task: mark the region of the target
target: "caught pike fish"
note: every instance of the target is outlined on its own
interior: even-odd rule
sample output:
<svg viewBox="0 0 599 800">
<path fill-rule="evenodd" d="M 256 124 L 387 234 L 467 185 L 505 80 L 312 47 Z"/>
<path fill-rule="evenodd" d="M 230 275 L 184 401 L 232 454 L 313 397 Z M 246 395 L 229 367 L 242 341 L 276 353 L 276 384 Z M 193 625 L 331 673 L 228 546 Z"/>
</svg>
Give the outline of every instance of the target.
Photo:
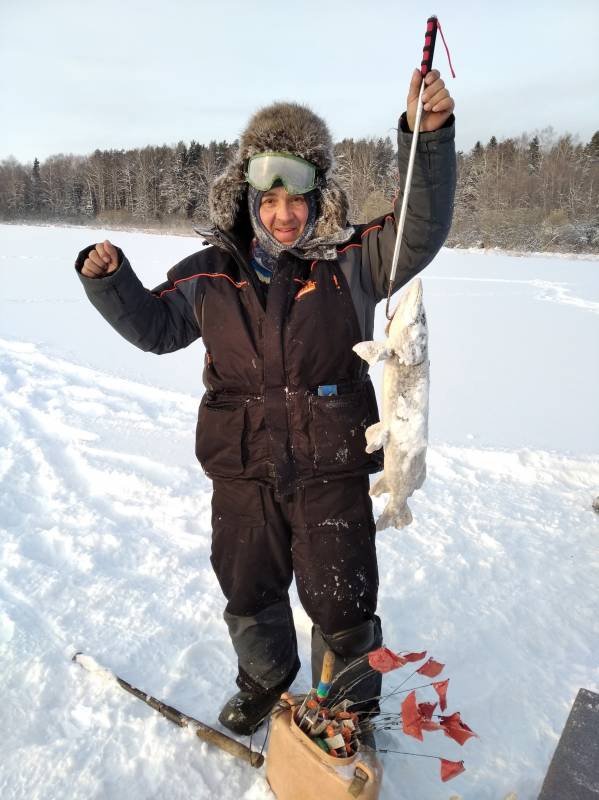
<svg viewBox="0 0 599 800">
<path fill-rule="evenodd" d="M 381 421 L 366 429 L 367 453 L 384 448 L 384 471 L 373 484 L 370 490 L 372 497 L 389 492 L 389 500 L 376 525 L 377 531 L 391 527 L 402 528 L 412 523 L 412 515 L 406 500 L 423 484 L 426 474 L 425 461 L 428 437 L 428 408 L 429 384 L 428 335 L 421 280 L 417 277 L 403 292 L 392 318 L 386 327 L 387 338 L 383 344 L 373 341 L 357 343 L 352 349 L 371 366 L 380 361 L 384 361 Z"/>
</svg>

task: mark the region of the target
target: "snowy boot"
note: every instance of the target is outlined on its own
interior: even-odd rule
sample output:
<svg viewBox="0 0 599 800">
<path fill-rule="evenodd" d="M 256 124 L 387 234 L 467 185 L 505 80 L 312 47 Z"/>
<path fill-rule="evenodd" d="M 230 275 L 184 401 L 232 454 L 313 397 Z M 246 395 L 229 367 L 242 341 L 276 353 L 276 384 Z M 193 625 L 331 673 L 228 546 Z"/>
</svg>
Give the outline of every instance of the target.
<svg viewBox="0 0 599 800">
<path fill-rule="evenodd" d="M 297 645 L 292 613 L 287 601 L 274 604 L 252 615 L 242 616 L 225 612 L 224 616 L 234 648 L 238 657 L 238 671 L 237 684 L 240 690 L 227 701 L 219 716 L 219 722 L 230 730 L 241 735 L 250 735 L 265 721 L 283 693 L 289 688 L 301 666 L 297 654 Z"/>
<path fill-rule="evenodd" d="M 261 693 L 253 691 L 242 690 L 233 695 L 222 708 L 218 719 L 223 726 L 240 735 L 251 735 L 266 719 L 278 701 L 284 689 L 276 688 Z"/>
<path fill-rule="evenodd" d="M 318 685 L 325 651 L 330 648 L 335 654 L 334 678 L 329 696 L 332 703 L 344 698 L 352 702 L 351 710 L 357 712 L 363 721 L 361 726 L 363 730 L 360 740 L 362 744 L 376 749 L 374 735 L 367 724 L 379 713 L 379 700 L 382 688 L 382 674 L 372 670 L 365 659 L 339 677 L 336 677 L 353 662 L 382 645 L 382 634 L 379 616 L 374 616 L 372 620 L 367 620 L 359 625 L 349 629 L 332 634 L 324 634 L 318 626 L 312 627 L 312 678 L 314 687 Z"/>
</svg>

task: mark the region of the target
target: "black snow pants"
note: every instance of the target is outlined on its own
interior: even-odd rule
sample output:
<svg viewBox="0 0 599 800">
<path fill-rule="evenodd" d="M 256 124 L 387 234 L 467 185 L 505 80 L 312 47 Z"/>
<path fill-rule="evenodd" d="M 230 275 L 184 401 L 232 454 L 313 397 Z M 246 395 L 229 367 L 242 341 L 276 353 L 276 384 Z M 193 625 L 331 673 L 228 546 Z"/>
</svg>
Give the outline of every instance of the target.
<svg viewBox="0 0 599 800">
<path fill-rule="evenodd" d="M 299 668 L 296 637 L 288 591 L 294 575 L 300 601 L 312 621 L 312 683 L 317 686 L 325 650 L 329 648 L 335 652 L 335 674 L 357 657 L 382 644 L 380 621 L 375 614 L 378 589 L 378 572 L 375 544 L 375 531 L 368 475 L 310 483 L 292 495 L 281 497 L 275 495 L 274 489 L 251 480 L 224 481 L 215 479 L 213 483 L 212 514 L 213 537 L 211 561 L 227 602 L 224 616 L 238 660 L 238 687 L 262 693 L 276 688 L 283 691 L 290 686 Z M 375 711 L 379 704 L 369 700 L 380 695 L 382 677 L 376 673 L 358 681 L 348 696 L 363 702 L 359 710 Z M 346 677 L 355 683 L 359 674 L 352 670 Z"/>
</svg>

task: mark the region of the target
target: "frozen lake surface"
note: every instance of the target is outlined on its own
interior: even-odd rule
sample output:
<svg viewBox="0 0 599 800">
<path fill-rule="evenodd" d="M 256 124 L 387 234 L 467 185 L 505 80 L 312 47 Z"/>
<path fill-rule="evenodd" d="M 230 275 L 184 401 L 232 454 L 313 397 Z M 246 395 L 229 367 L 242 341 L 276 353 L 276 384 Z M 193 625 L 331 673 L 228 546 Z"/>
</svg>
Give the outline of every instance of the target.
<svg viewBox="0 0 599 800">
<path fill-rule="evenodd" d="M 431 383 L 431 438 L 438 441 L 496 447 L 532 447 L 576 453 L 599 452 L 599 415 L 593 412 L 599 400 L 599 260 L 558 256 L 511 256 L 495 252 L 443 250 L 422 274 L 430 333 Z M 167 269 L 202 246 L 200 238 L 86 229 L 2 225 L 0 262 L 5 286 L 0 297 L 0 336 L 40 344 L 45 351 L 152 385 L 200 397 L 204 348 L 199 341 L 188 349 L 162 358 L 136 350 L 110 329 L 99 315 L 92 313 L 72 267 L 76 255 L 81 248 L 107 237 L 123 248 L 145 286 L 152 288 L 165 280 Z M 385 312 L 381 303 L 377 315 L 377 330 L 382 337 Z"/>
<path fill-rule="evenodd" d="M 1 225 L 0 230 L 0 388 L 0 689 L 3 700 L 0 748 L 0 794 L 4 800 L 207 798 L 266 800 L 272 796 L 262 774 L 189 737 L 137 701 L 70 663 L 75 649 L 87 652 L 126 679 L 211 725 L 234 684 L 235 662 L 221 615 L 223 602 L 209 563 L 211 485 L 195 462 L 193 431 L 201 389 L 202 344 L 163 358 L 140 352 L 118 337 L 89 305 L 72 267 L 78 250 L 107 236 L 124 249 L 146 287 L 161 283 L 168 268 L 202 245 L 197 238 L 65 228 Z M 439 782 L 437 761 L 387 754 L 382 800 L 502 800 L 513 791 L 519 800 L 534 800 L 578 687 L 599 691 L 599 628 L 595 604 L 599 577 L 599 517 L 590 507 L 599 490 L 599 261 L 589 259 L 443 250 L 422 276 L 431 340 L 431 434 L 427 482 L 410 502 L 415 522 L 403 531 L 386 530 L 377 537 L 381 570 L 380 609 L 389 648 L 425 650 L 447 666 L 442 676 L 450 678 L 449 704 L 480 736 L 462 747 L 435 733 L 422 744 L 398 734 L 381 734 L 380 746 L 465 760 L 466 772 L 447 785 Z M 295 599 L 294 610 L 304 665 L 293 687 L 308 689 L 310 622 Z M 384 321 L 382 304 L 376 322 L 380 335 Z"/>
</svg>

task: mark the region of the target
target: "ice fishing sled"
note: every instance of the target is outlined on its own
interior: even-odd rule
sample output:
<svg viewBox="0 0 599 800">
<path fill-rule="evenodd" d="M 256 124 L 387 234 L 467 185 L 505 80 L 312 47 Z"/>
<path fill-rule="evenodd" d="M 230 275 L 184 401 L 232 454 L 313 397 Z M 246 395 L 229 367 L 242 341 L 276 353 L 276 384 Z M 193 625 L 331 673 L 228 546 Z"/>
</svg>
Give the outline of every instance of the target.
<svg viewBox="0 0 599 800">
<path fill-rule="evenodd" d="M 374 751 L 369 748 L 361 748 L 351 756 L 342 759 L 334 757 L 325 752 L 298 727 L 293 712 L 298 708 L 300 701 L 286 693 L 281 698 L 289 707 L 273 715 L 266 761 L 266 776 L 272 790 L 278 800 L 349 800 L 353 797 L 358 797 L 362 800 L 375 800 L 379 797 L 383 768 Z"/>
</svg>

